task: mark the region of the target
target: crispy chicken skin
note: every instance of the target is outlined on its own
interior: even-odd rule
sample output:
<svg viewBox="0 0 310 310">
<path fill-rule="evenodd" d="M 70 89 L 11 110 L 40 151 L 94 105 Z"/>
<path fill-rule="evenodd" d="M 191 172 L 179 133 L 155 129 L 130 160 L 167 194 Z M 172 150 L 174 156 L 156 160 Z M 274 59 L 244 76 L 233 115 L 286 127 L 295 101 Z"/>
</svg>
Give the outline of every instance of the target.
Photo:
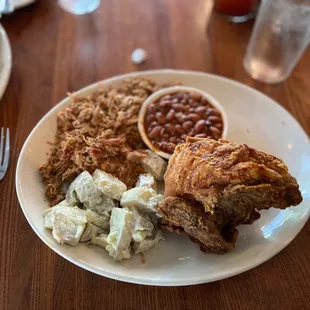
<svg viewBox="0 0 310 310">
<path fill-rule="evenodd" d="M 284 209 L 288 207 L 297 205 L 303 200 L 296 179 L 289 174 L 287 166 L 280 159 L 248 147 L 247 145 L 240 145 L 222 140 L 217 141 L 210 139 L 187 138 L 186 143 L 178 146 L 170 160 L 165 176 L 165 200 L 159 207 L 159 212 L 162 216 L 161 227 L 170 230 L 184 231 L 194 241 L 199 243 L 202 250 L 218 253 L 224 253 L 234 248 L 238 233 L 236 226 L 242 224 L 251 224 L 260 217 L 259 210 L 273 208 Z"/>
</svg>

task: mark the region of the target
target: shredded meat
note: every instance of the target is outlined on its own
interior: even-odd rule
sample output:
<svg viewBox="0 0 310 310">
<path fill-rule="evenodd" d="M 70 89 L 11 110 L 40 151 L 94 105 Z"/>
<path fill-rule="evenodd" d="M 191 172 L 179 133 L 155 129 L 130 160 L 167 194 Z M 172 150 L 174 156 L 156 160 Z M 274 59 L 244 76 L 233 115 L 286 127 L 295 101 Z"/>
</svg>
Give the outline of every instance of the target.
<svg viewBox="0 0 310 310">
<path fill-rule="evenodd" d="M 57 117 L 57 129 L 56 140 L 47 163 L 39 169 L 46 187 L 45 193 L 53 206 L 65 197 L 66 184 L 71 181 L 80 173 L 85 170 L 91 173 L 97 168 L 112 174 L 121 180 L 130 188 L 135 184 L 139 175 L 143 170 L 138 158 L 144 158 L 143 150 L 146 148 L 140 137 L 137 126 L 139 109 L 144 100 L 157 89 L 170 85 L 160 85 L 151 80 L 138 78 L 123 81 L 118 89 L 104 89 L 94 92 L 91 96 L 83 97 L 72 95 L 72 102 L 65 110 L 60 112 Z"/>
</svg>

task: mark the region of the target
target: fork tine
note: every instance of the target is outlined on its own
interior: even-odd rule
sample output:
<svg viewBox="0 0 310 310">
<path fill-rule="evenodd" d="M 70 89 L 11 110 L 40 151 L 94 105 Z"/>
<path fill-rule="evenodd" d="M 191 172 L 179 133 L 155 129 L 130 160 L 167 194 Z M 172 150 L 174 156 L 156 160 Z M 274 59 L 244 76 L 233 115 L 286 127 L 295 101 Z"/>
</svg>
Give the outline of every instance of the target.
<svg viewBox="0 0 310 310">
<path fill-rule="evenodd" d="M 10 135 L 9 128 L 7 128 L 6 131 L 6 140 L 4 154 L 3 166 L 5 171 L 7 170 L 9 162 L 9 158 L 10 144 Z"/>
<path fill-rule="evenodd" d="M 0 166 L 1 166 L 3 158 L 3 152 L 4 136 L 4 129 L 2 126 L 1 130 L 0 141 Z"/>
</svg>

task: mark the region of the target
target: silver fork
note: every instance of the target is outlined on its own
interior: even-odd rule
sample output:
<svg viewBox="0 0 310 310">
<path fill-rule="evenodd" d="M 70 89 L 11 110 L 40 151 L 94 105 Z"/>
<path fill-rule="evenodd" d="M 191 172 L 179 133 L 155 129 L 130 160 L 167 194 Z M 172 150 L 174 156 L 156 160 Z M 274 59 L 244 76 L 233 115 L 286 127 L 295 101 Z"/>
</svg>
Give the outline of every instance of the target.
<svg viewBox="0 0 310 310">
<path fill-rule="evenodd" d="M 6 131 L 2 126 L 1 130 L 0 141 L 0 180 L 2 180 L 6 174 L 9 163 L 10 140 L 10 135 L 9 128 L 6 128 Z"/>
</svg>

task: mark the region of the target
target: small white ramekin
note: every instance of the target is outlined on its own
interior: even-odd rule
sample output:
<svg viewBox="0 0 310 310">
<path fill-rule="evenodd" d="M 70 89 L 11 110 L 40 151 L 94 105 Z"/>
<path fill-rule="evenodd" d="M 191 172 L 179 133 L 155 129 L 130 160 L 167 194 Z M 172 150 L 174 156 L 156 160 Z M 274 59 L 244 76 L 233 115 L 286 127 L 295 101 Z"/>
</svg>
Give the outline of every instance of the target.
<svg viewBox="0 0 310 310">
<path fill-rule="evenodd" d="M 138 122 L 138 126 L 139 132 L 143 141 L 148 147 L 151 150 L 155 152 L 162 157 L 168 159 L 171 157 L 171 154 L 162 151 L 156 148 L 149 139 L 145 130 L 144 123 L 145 116 L 147 109 L 150 104 L 155 102 L 162 97 L 166 95 L 171 94 L 178 92 L 195 92 L 200 94 L 208 100 L 212 106 L 218 110 L 221 114 L 223 122 L 223 129 L 221 137 L 222 139 L 226 137 L 228 128 L 228 124 L 227 117 L 225 110 L 221 104 L 210 95 L 207 93 L 198 89 L 192 87 L 180 86 L 174 86 L 172 87 L 164 88 L 155 92 L 145 100 L 140 109 L 139 113 Z"/>
</svg>

